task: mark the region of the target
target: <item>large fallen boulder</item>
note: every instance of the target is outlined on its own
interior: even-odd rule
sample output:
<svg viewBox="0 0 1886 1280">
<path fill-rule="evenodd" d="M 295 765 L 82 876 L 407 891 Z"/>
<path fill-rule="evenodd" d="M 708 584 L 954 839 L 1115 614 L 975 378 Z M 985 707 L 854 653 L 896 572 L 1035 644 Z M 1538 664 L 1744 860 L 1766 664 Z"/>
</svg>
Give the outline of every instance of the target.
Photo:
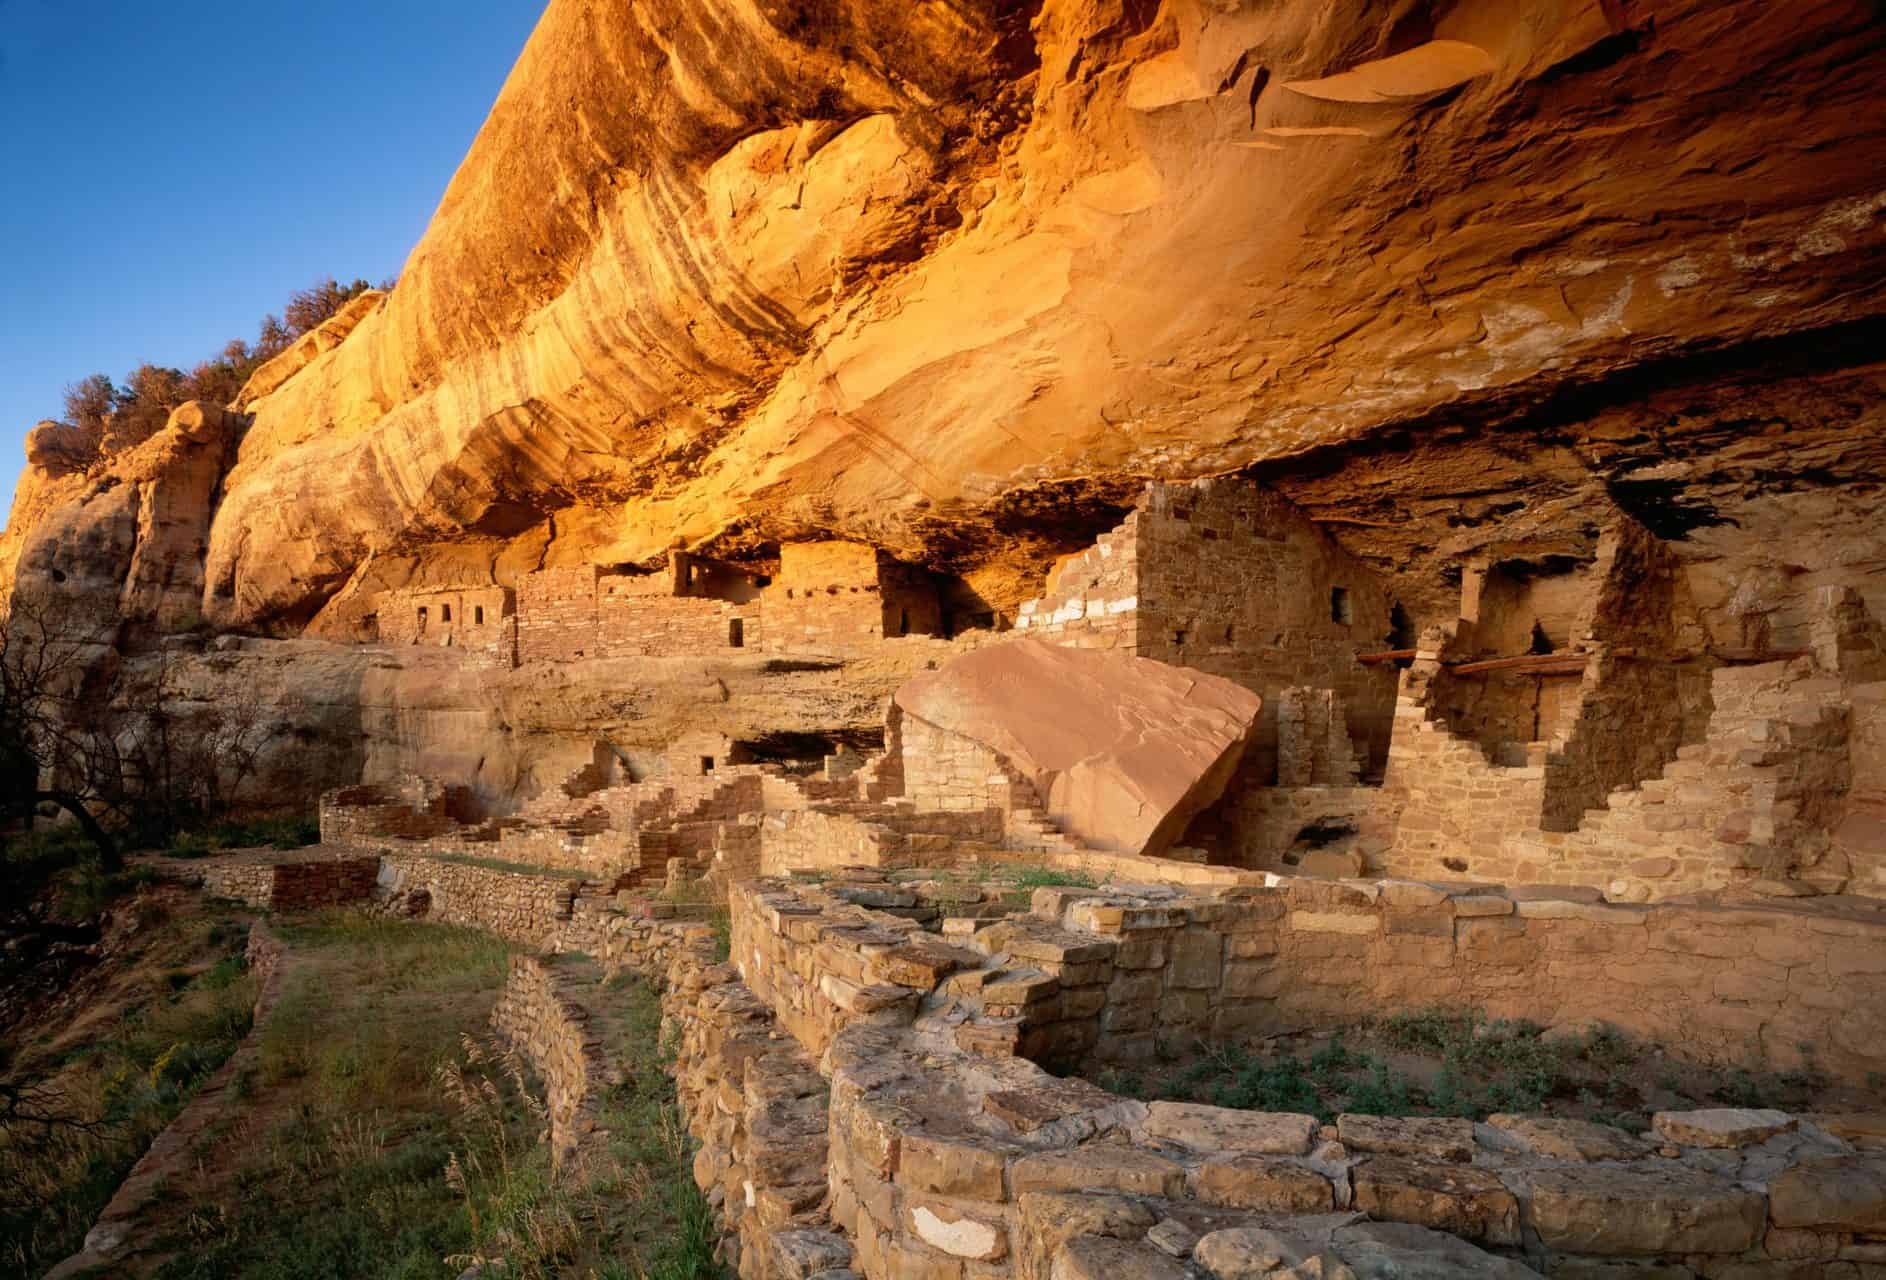
<svg viewBox="0 0 1886 1280">
<path fill-rule="evenodd" d="M 1157 661 L 1024 639 L 980 649 L 912 679 L 894 697 L 905 716 L 994 753 L 1008 768 L 1032 784 L 1051 817 L 1069 834 L 1098 850 L 1158 855 L 1176 841 L 1192 818 L 1217 799 L 1237 767 L 1262 705 L 1258 695 L 1226 679 Z"/>
</svg>

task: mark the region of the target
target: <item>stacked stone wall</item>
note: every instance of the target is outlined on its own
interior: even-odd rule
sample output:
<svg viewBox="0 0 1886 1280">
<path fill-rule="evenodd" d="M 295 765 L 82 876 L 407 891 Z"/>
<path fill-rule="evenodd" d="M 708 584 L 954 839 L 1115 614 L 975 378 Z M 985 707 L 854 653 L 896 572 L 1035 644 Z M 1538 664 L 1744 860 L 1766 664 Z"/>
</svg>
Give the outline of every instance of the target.
<svg viewBox="0 0 1886 1280">
<path fill-rule="evenodd" d="M 588 565 L 540 570 L 519 578 L 517 592 L 519 662 L 566 661 L 597 655 L 593 652 L 597 642 L 597 567 Z"/>
<path fill-rule="evenodd" d="M 425 894 L 428 919 L 480 928 L 522 945 L 544 946 L 557 937 L 572 914 L 574 902 L 583 882 L 555 876 L 522 874 L 413 854 L 382 853 L 379 883 L 391 895 Z"/>
<path fill-rule="evenodd" d="M 769 812 L 760 819 L 758 830 L 760 873 L 769 876 L 852 867 L 900 868 L 944 857 L 963 844 L 993 846 L 1004 839 L 1003 813 L 993 809 L 925 813 L 863 804 L 842 808 L 812 807 Z"/>
<path fill-rule="evenodd" d="M 372 897 L 379 868 L 378 856 L 297 855 L 282 853 L 221 861 L 207 865 L 202 870 L 203 887 L 210 895 L 241 901 L 261 909 L 279 912 L 301 911 L 366 902 Z"/>
<path fill-rule="evenodd" d="M 488 666 L 512 667 L 517 661 L 517 620 L 510 592 L 499 586 L 381 593 L 375 605 L 379 641 L 393 645 L 424 645 L 453 648 Z"/>
<path fill-rule="evenodd" d="M 1572 1027 L 1602 1021 L 1709 1062 L 1742 1063 L 1753 1052 L 1778 1065 L 1799 1065 L 1809 1053 L 1821 1068 L 1855 1082 L 1878 1069 L 1886 1040 L 1886 991 L 1864 976 L 1886 971 L 1886 912 L 1835 902 L 1812 905 L 1617 905 L 1571 891 L 1444 888 L 1410 882 L 1331 882 L 1291 878 L 1272 885 L 1150 897 L 1037 890 L 1036 910 L 1052 928 L 1016 927 L 1015 937 L 988 939 L 1059 980 L 1036 1000 L 1062 999 L 1057 1015 L 1095 1003 L 1096 996 L 1065 994 L 1104 987 L 1095 1032 L 1066 1030 L 1037 1038 L 1040 1051 L 1061 1062 L 1088 1050 L 1107 1060 L 1144 1060 L 1163 1042 L 1234 1039 L 1294 1025 L 1337 1025 L 1354 1020 L 1356 1009 L 1383 1010 L 1441 1004 L 1484 1006 L 1490 1014 Z M 1024 1019 L 1024 1032 L 1067 1020 L 1043 1015 Z M 1088 945 L 1096 937 L 1114 940 L 1104 955 Z"/>
<path fill-rule="evenodd" d="M 1345 1115 L 1323 1128 L 1312 1117 L 1130 1100 L 1042 1069 L 1142 1059 L 1187 1042 L 1248 1040 L 1280 1029 L 1353 1024 L 1360 1012 L 1456 1003 L 1561 1026 L 1602 1020 L 1697 1057 L 1788 1065 L 1811 1047 L 1818 1068 L 1854 1082 L 1881 1068 L 1886 1008 L 1886 910 L 1841 899 L 1742 907 L 1699 904 L 1607 905 L 1591 894 L 1252 877 L 1222 868 L 1186 868 L 1245 881 L 1217 888 L 1037 889 L 1028 913 L 990 920 L 978 895 L 919 897 L 881 876 L 811 888 L 760 880 L 729 890 L 729 959 L 716 955 L 715 929 L 669 903 L 627 901 L 583 885 L 389 855 L 388 883 L 430 889 L 434 918 L 482 926 L 570 956 L 519 959 L 494 1019 L 547 1083 L 560 1151 L 591 1141 L 608 1079 L 606 975 L 628 969 L 660 984 L 679 1100 L 699 1148 L 693 1170 L 729 1232 L 728 1261 L 745 1280 L 786 1280 L 849 1267 L 866 1280 L 1117 1280 L 1122 1276 L 1240 1278 L 1250 1245 L 1276 1242 L 1398 1274 L 1417 1266 L 1491 1277 L 1604 1274 L 1620 1260 L 1709 1276 L 1851 1274 L 1886 1241 L 1886 1156 L 1866 1150 L 1871 1121 L 1750 1111 L 1659 1114 L 1653 1140 L 1548 1117 L 1494 1117 L 1490 1124 Z"/>
<path fill-rule="evenodd" d="M 901 751 L 904 797 L 919 809 L 943 811 L 995 810 L 1004 813 L 1019 808 L 1038 808 L 1041 800 L 1030 785 L 1012 773 L 997 753 L 979 742 L 940 728 L 907 713 L 902 718 Z"/>
<path fill-rule="evenodd" d="M 602 1110 L 612 1073 L 603 1045 L 593 1030 L 591 1013 L 581 997 L 594 997 L 594 984 L 555 955 L 512 955 L 508 980 L 490 1017 L 499 1037 L 513 1046 L 530 1064 L 544 1087 L 554 1162 L 560 1170 L 573 1161 L 580 1163 L 586 1147 L 602 1138 Z"/>
<path fill-rule="evenodd" d="M 785 651 L 842 649 L 889 638 L 942 633 L 941 603 L 933 582 L 920 569 L 900 564 L 869 545 L 839 542 L 788 544 L 782 547 L 780 572 L 761 594 L 770 649 Z"/>
<path fill-rule="evenodd" d="M 1185 1257 L 1213 1277 L 1243 1276 L 1251 1245 L 1308 1239 L 1344 1258 L 1462 1275 L 1597 1274 L 1620 1257 L 1648 1266 L 1691 1264 L 1709 1275 L 1784 1274 L 1802 1258 L 1866 1260 L 1875 1246 L 1831 1188 L 1867 1184 L 1867 1222 L 1886 1209 L 1886 1161 L 1848 1140 L 1869 1129 L 1765 1111 L 1660 1114 L 1654 1140 L 1543 1117 L 1495 1117 L 1493 1124 L 1345 1116 L 1328 1128 L 1305 1116 L 1126 1100 L 1007 1055 L 1016 1048 L 1073 1063 L 1146 1035 L 1243 1037 L 1273 1028 L 1354 1021 L 1358 1011 L 1496 994 L 1496 1011 L 1575 1020 L 1620 1008 L 1648 1015 L 1636 1029 L 1739 1062 L 1754 1028 L 1775 1016 L 1776 978 L 1802 970 L 1801 1000 L 1815 1011 L 1759 1040 L 1766 1049 L 1807 1033 L 1849 1079 L 1878 1062 L 1886 1001 L 1866 997 L 1840 1014 L 1824 1003 L 1855 976 L 1847 957 L 1877 951 L 1886 922 L 1828 911 L 1630 908 L 1421 886 L 1290 882 L 1200 896 L 1037 890 L 1033 916 L 985 925 L 956 945 L 822 891 L 751 885 L 733 895 L 733 954 L 746 986 L 830 1073 L 829 1211 L 864 1278 L 1182 1276 Z"/>
<path fill-rule="evenodd" d="M 762 646 L 761 608 L 709 598 L 612 593 L 609 585 L 615 580 L 604 578 L 598 602 L 597 634 L 589 656 L 688 656 Z"/>
<path fill-rule="evenodd" d="M 1637 785 L 1615 786 L 1600 807 L 1582 810 L 1575 824 L 1562 811 L 1591 790 L 1594 752 L 1620 759 L 1633 750 L 1628 675 L 1615 692 L 1589 698 L 1588 738 L 1612 733 L 1619 741 L 1590 752 L 1553 753 L 1552 743 L 1530 743 L 1525 765 L 1493 765 L 1478 745 L 1431 718 L 1416 692 L 1418 667 L 1404 689 L 1382 798 L 1399 812 L 1392 844 L 1368 869 L 1419 879 L 1466 875 L 1501 882 L 1599 886 L 1614 898 L 1649 898 L 1787 875 L 1803 860 L 1813 861 L 1838 825 L 1853 775 L 1849 746 L 1849 695 L 1841 682 L 1800 660 L 1714 669 L 1708 703 L 1712 708 L 1703 741 L 1680 746 L 1659 774 Z M 1645 664 L 1597 657 L 1589 682 L 1596 686 Z M 1650 729 L 1639 735 L 1648 759 L 1660 758 L 1665 747 Z M 1552 790 L 1559 769 L 1569 774 L 1562 791 Z M 1556 805 L 1558 825 L 1576 829 L 1547 829 Z"/>
<path fill-rule="evenodd" d="M 448 834 L 459 824 L 450 812 L 443 791 L 435 786 L 420 794 L 404 783 L 397 788 L 371 784 L 340 788 L 322 795 L 319 808 L 320 831 L 323 844 L 360 845 L 387 838 L 427 839 Z"/>
<path fill-rule="evenodd" d="M 1261 786 L 1234 779 L 1221 805 L 1209 813 L 1186 834 L 1185 843 L 1199 842 L 1211 852 L 1213 862 L 1247 869 L 1290 873 L 1305 854 L 1332 844 L 1355 848 L 1362 868 L 1380 864 L 1381 856 L 1393 843 L 1398 813 L 1392 797 L 1378 786 Z"/>
</svg>

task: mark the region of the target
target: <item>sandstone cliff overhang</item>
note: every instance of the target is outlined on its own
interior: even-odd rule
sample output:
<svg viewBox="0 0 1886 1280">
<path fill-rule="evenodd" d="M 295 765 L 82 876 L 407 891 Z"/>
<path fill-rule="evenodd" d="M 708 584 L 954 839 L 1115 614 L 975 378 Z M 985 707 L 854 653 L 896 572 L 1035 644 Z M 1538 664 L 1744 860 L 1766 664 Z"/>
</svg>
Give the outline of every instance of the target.
<svg viewBox="0 0 1886 1280">
<path fill-rule="evenodd" d="M 894 700 L 905 715 L 986 748 L 1035 789 L 1051 817 L 1069 833 L 1099 849 L 1157 855 L 1170 847 L 1195 815 L 1217 799 L 1235 770 L 1257 721 L 1261 698 L 1229 680 L 1151 660 L 1019 639 L 981 649 L 912 679 L 898 690 Z"/>
</svg>

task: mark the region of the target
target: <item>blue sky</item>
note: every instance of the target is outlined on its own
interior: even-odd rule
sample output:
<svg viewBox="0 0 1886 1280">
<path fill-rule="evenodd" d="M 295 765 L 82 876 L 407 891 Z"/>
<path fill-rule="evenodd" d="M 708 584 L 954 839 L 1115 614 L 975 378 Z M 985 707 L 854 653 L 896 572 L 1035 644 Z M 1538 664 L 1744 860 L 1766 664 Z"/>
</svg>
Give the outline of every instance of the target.
<svg viewBox="0 0 1886 1280">
<path fill-rule="evenodd" d="M 541 0 L 332 0 L 317 5 L 228 0 L 0 0 L 0 520 L 10 505 L 25 433 L 39 419 L 58 416 L 64 385 L 98 371 L 120 380 L 142 360 L 188 368 L 237 336 L 252 340 L 263 314 L 280 312 L 289 294 L 327 275 L 376 281 L 399 271 L 543 9 Z"/>
</svg>

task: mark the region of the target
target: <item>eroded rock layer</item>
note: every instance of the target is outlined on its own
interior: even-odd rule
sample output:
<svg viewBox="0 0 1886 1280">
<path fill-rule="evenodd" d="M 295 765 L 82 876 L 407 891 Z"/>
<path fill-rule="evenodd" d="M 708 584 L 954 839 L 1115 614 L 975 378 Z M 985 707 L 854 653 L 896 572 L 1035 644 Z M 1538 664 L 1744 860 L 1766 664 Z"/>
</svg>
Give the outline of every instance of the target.
<svg viewBox="0 0 1886 1280">
<path fill-rule="evenodd" d="M 1557 493 L 1594 459 L 1527 425 L 1522 410 L 1545 404 L 1555 425 L 1591 430 L 1563 393 L 1675 360 L 1842 328 L 1856 362 L 1881 311 L 1883 43 L 1870 4 L 1625 3 L 1621 0 L 1124 6 L 1090 0 L 934 6 L 602 3 L 554 0 L 392 294 L 362 305 L 244 396 L 252 413 L 207 532 L 202 613 L 221 626 L 300 627 L 352 579 L 423 584 L 440 564 L 501 579 L 540 563 L 645 561 L 675 539 L 735 547 L 834 531 L 1007 582 L 1009 604 L 1031 595 L 1000 562 L 1072 547 L 1109 523 L 1141 477 L 1223 472 L 1407 426 L 1418 451 L 1491 414 L 1519 422 L 1516 502 Z M 1645 501 L 1751 469 L 1762 497 L 1828 474 L 1766 433 L 1699 443 L 1679 404 L 1605 432 L 1605 454 L 1628 448 Z M 34 453 L 15 525 L 43 510 L 59 453 L 48 437 Z M 1843 429 L 1861 404 L 1842 395 L 1844 376 L 1816 382 Z M 1709 406 L 1709 424 L 1747 422 L 1734 406 Z M 1446 484 L 1420 462 L 1412 491 Z"/>
</svg>

